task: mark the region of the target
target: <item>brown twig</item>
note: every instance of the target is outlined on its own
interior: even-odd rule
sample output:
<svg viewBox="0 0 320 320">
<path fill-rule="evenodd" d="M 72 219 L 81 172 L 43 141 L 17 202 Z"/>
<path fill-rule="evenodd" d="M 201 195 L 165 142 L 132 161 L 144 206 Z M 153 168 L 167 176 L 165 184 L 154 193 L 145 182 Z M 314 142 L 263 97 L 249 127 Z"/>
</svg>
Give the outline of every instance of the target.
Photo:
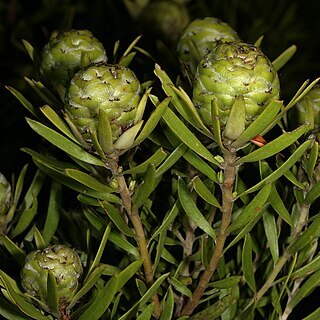
<svg viewBox="0 0 320 320">
<path fill-rule="evenodd" d="M 235 150 L 228 150 L 225 152 L 224 163 L 224 180 L 221 187 L 222 193 L 222 206 L 221 210 L 222 216 L 221 225 L 217 236 L 213 254 L 208 265 L 202 275 L 197 287 L 181 312 L 181 316 L 190 316 L 196 308 L 216 269 L 223 252 L 224 247 L 227 236 L 227 232 L 226 231 L 230 223 L 231 219 L 232 207 L 234 198 L 233 197 L 233 191 L 234 183 L 237 172 L 237 166 L 235 166 L 236 152 Z"/>
</svg>

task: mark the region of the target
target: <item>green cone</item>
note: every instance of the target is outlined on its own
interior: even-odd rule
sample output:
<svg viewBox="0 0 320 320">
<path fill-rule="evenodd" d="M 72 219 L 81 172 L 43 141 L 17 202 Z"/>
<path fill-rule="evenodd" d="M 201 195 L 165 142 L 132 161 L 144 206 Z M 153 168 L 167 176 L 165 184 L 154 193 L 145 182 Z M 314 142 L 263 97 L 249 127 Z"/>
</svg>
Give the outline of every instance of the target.
<svg viewBox="0 0 320 320">
<path fill-rule="evenodd" d="M 11 186 L 2 173 L 0 173 L 0 217 L 6 214 L 9 209 L 10 205 L 11 197 Z"/>
<path fill-rule="evenodd" d="M 86 30 L 70 30 L 63 32 L 54 32 L 51 36 L 50 40 L 43 48 L 40 55 L 40 64 L 39 68 L 40 74 L 45 80 L 53 86 L 61 85 L 67 87 L 72 77 L 81 67 L 85 67 L 92 63 L 108 62 L 105 50 L 102 44 L 94 37 L 90 31 Z"/>
<path fill-rule="evenodd" d="M 90 137 L 89 130 L 97 132 L 99 110 L 103 110 L 108 117 L 112 132 L 113 141 L 117 140 L 121 134 L 134 124 L 137 107 L 140 101 L 141 87 L 140 83 L 133 72 L 129 68 L 119 65 L 104 64 L 100 65 L 94 65 L 78 72 L 73 78 L 66 94 L 65 110 L 86 140 L 90 142 Z"/>
<path fill-rule="evenodd" d="M 177 49 L 179 59 L 184 69 L 188 70 L 189 74 L 194 75 L 198 64 L 203 57 L 215 48 L 214 47 L 218 44 L 218 41 L 222 42 L 237 41 L 240 39 L 236 32 L 227 24 L 214 17 L 207 17 L 202 19 L 197 19 L 191 22 L 182 32 L 179 39 Z"/>
<path fill-rule="evenodd" d="M 158 37 L 164 41 L 170 43 L 175 43 L 178 39 L 180 33 L 187 25 L 189 21 L 189 15 L 187 10 L 183 4 L 170 0 L 159 0 L 161 1 L 150 2 L 146 7 L 143 12 L 141 17 L 141 21 L 146 28 L 144 32 L 148 33 L 149 32 L 152 37 Z"/>
<path fill-rule="evenodd" d="M 217 99 L 218 103 L 221 128 L 225 126 L 229 115 L 231 107 L 237 96 L 243 96 L 245 104 L 246 118 L 246 126 L 256 118 L 272 100 L 279 98 L 279 92 L 280 88 L 278 76 L 276 71 L 269 59 L 264 55 L 260 49 L 250 44 L 238 42 L 228 42 L 217 45 L 212 52 L 205 57 L 200 63 L 197 70 L 194 83 L 193 96 L 193 101 L 201 116 L 205 124 L 210 127 L 212 122 L 211 117 L 211 103 L 214 97 Z"/>
<path fill-rule="evenodd" d="M 54 245 L 41 250 L 39 250 L 29 253 L 23 265 L 21 272 L 21 279 L 23 287 L 27 293 L 37 298 L 47 306 L 48 310 L 50 310 L 47 288 L 48 274 L 50 272 L 56 281 L 59 306 L 67 306 L 77 291 L 79 284 L 79 280 L 83 271 L 80 259 L 76 252 L 72 249 L 64 245 Z"/>
</svg>

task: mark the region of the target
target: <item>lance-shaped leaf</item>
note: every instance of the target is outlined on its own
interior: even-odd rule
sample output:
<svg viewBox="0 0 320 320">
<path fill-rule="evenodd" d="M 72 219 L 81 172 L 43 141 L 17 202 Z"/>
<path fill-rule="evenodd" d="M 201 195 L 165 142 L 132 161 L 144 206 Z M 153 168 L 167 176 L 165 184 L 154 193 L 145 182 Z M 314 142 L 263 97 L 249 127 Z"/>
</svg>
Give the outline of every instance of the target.
<svg viewBox="0 0 320 320">
<path fill-rule="evenodd" d="M 270 203 L 273 208 L 279 215 L 279 216 L 291 226 L 293 227 L 293 222 L 291 217 L 288 211 L 279 194 L 275 186 L 276 185 L 272 185 L 272 188 L 270 193 L 269 198 Z"/>
<path fill-rule="evenodd" d="M 50 142 L 57 147 L 64 151 L 68 154 L 82 161 L 99 166 L 105 166 L 105 163 L 99 159 L 85 151 L 84 149 L 67 138 L 48 127 L 36 121 L 30 119 L 26 119 L 31 128 L 35 131 L 41 136 Z"/>
<path fill-rule="evenodd" d="M 167 109 L 168 105 L 170 101 L 170 98 L 165 98 L 161 103 L 156 106 L 156 108 L 151 114 L 142 129 L 140 133 L 135 140 L 132 146 L 137 146 L 149 136 L 159 122 L 164 113 Z"/>
<path fill-rule="evenodd" d="M 217 166 L 221 165 L 219 163 L 208 150 L 195 136 L 184 124 L 174 113 L 170 108 L 167 108 L 163 114 L 163 118 L 172 131 L 176 134 L 175 135 L 191 149 L 199 155 Z"/>
<path fill-rule="evenodd" d="M 106 214 L 111 220 L 114 224 L 119 230 L 122 233 L 130 237 L 134 237 L 134 234 L 122 217 L 119 211 L 113 205 L 106 201 L 100 201 L 100 206 L 104 209 Z"/>
<path fill-rule="evenodd" d="M 188 145 L 187 147 L 184 143 L 181 143 L 176 149 L 171 152 L 171 153 L 167 158 L 156 171 L 156 177 L 160 177 L 162 175 L 174 165 L 183 155 L 188 149 Z"/>
<path fill-rule="evenodd" d="M 96 130 L 91 130 L 93 129 L 89 128 L 88 131 L 93 148 L 97 153 L 101 159 L 105 162 L 107 162 L 107 158 L 98 139 L 97 133 Z M 87 150 L 88 148 L 85 147 Z M 90 146 L 89 148 L 90 149 Z"/>
<path fill-rule="evenodd" d="M 122 174 L 140 174 L 145 173 L 150 165 L 154 165 L 156 167 L 161 163 L 164 161 L 164 160 L 168 155 L 166 151 L 162 148 L 159 148 L 152 156 L 145 161 L 139 164 L 138 165 L 127 170 L 122 172 Z"/>
<path fill-rule="evenodd" d="M 318 256 L 313 257 L 313 258 L 310 262 L 292 273 L 291 277 L 294 279 L 298 278 L 302 278 L 306 277 L 310 274 L 311 274 L 319 270 L 320 268 L 320 254 L 316 255 Z"/>
<path fill-rule="evenodd" d="M 190 191 L 187 186 L 181 178 L 180 178 L 178 182 L 178 193 L 181 204 L 183 208 L 186 213 L 194 222 L 197 226 L 213 238 L 215 239 L 216 237 L 215 231 L 213 229 L 206 219 L 202 214 L 199 209 L 198 209 L 191 196 Z"/>
<path fill-rule="evenodd" d="M 312 141 L 308 140 L 303 143 L 297 149 L 280 167 L 267 177 L 252 187 L 248 189 L 238 196 L 239 197 L 250 193 L 258 190 L 264 186 L 268 183 L 271 183 L 275 181 L 279 178 L 296 163 L 308 148 L 310 145 Z"/>
<path fill-rule="evenodd" d="M 145 204 L 146 201 L 149 197 L 152 192 L 153 192 L 156 185 L 155 183 L 155 179 L 156 171 L 154 165 L 150 165 L 144 177 L 143 181 L 135 190 L 132 200 L 133 206 L 136 208 L 138 208 Z"/>
<path fill-rule="evenodd" d="M 278 234 L 275 218 L 273 214 L 268 211 L 265 211 L 263 215 L 263 223 L 265 232 L 270 250 L 274 263 L 275 264 L 276 264 L 279 258 Z"/>
<path fill-rule="evenodd" d="M 306 196 L 304 203 L 307 205 L 311 205 L 320 195 L 320 181 L 316 183 L 308 193 Z"/>
<path fill-rule="evenodd" d="M 293 131 L 285 133 L 280 136 L 262 147 L 240 158 L 237 162 L 237 164 L 248 162 L 253 162 L 257 161 L 262 160 L 276 154 L 292 144 L 307 131 L 308 127 L 306 124 Z"/>
<path fill-rule="evenodd" d="M 79 144 L 78 140 L 77 140 L 72 132 L 66 124 L 58 115 L 49 105 L 46 105 L 40 108 L 40 109 L 43 114 L 50 120 L 50 122 L 54 124 L 62 133 L 75 142 Z"/>
<path fill-rule="evenodd" d="M 171 286 L 169 286 L 165 299 L 164 299 L 162 311 L 161 315 L 160 320 L 165 320 L 172 319 L 174 307 L 174 294 Z"/>
<path fill-rule="evenodd" d="M 289 310 L 293 310 L 293 308 L 297 306 L 299 302 L 300 302 L 305 298 L 318 286 L 320 279 L 320 270 L 319 270 L 309 277 L 297 291 L 293 296 L 288 303 L 287 307 Z"/>
<path fill-rule="evenodd" d="M 245 278 L 249 286 L 253 292 L 256 292 L 256 284 L 254 276 L 254 270 L 252 258 L 252 242 L 251 237 L 249 232 L 245 237 L 242 252 L 242 267 L 244 275 Z"/>
<path fill-rule="evenodd" d="M 202 181 L 199 176 L 197 176 L 191 181 L 193 182 L 193 186 L 198 195 L 202 198 L 208 203 L 218 208 L 222 208 L 220 204 L 213 194 L 206 186 Z"/>
<path fill-rule="evenodd" d="M 304 320 L 318 320 L 320 317 L 320 307 L 318 308 L 313 312 L 303 319 Z"/>
<path fill-rule="evenodd" d="M 273 59 L 272 63 L 277 71 L 279 71 L 292 57 L 295 53 L 297 49 L 298 48 L 294 45 L 292 45 L 283 52 L 274 60 Z"/>
<path fill-rule="evenodd" d="M 307 165 L 307 173 L 309 177 L 310 178 L 311 178 L 314 170 L 317 163 L 319 152 L 319 143 L 316 141 L 315 141 L 310 151 L 309 156 L 308 162 Z"/>
<path fill-rule="evenodd" d="M 126 252 L 134 258 L 136 259 L 140 259 L 140 256 L 139 251 L 136 246 L 133 245 L 121 235 L 118 232 L 112 231 L 109 236 L 109 240 L 114 244 Z"/>
<path fill-rule="evenodd" d="M 160 276 L 154 283 L 146 292 L 137 303 L 134 304 L 133 307 L 128 310 L 125 314 L 121 316 L 118 320 L 125 320 L 129 319 L 133 317 L 136 311 L 139 307 L 144 305 L 146 302 L 150 300 L 154 293 L 156 293 L 158 289 L 166 278 L 167 278 L 169 274 L 168 273 Z"/>
<path fill-rule="evenodd" d="M 113 147 L 112 131 L 110 122 L 108 116 L 107 112 L 101 109 L 99 109 L 98 120 L 98 129 L 97 127 L 98 135 L 98 139 L 99 143 L 102 148 L 103 151 L 108 154 L 112 152 L 114 148 Z"/>
<path fill-rule="evenodd" d="M 46 316 L 25 299 L 22 294 L 16 291 L 14 286 L 12 284 L 9 277 L 1 270 L 0 271 L 0 278 L 6 289 L 9 293 L 11 297 L 15 302 L 15 303 L 23 313 L 27 315 L 33 319 L 42 320 L 48 320 L 48 317 Z"/>
<path fill-rule="evenodd" d="M 246 225 L 258 215 L 262 209 L 268 198 L 271 190 L 271 184 L 266 184 L 259 192 L 248 205 L 246 205 L 242 212 L 239 215 L 231 224 L 227 229 L 228 234 L 229 233 L 238 230 Z"/>
<path fill-rule="evenodd" d="M 0 314 L 4 319 L 13 320 L 30 320 L 30 319 L 27 315 L 23 315 L 20 310 L 7 300 L 7 299 L 0 296 Z"/>
<path fill-rule="evenodd" d="M 4 234 L 0 234 L 0 240 L 1 242 L 6 248 L 17 262 L 21 265 L 22 265 L 25 260 L 26 256 L 26 253 L 15 244 L 9 237 Z"/>
<path fill-rule="evenodd" d="M 65 171 L 66 175 L 70 177 L 84 185 L 85 185 L 90 188 L 99 192 L 106 193 L 112 193 L 116 191 L 116 190 L 102 183 L 92 176 L 79 170 L 73 169 L 65 169 Z"/>
<path fill-rule="evenodd" d="M 279 101 L 275 100 L 268 104 L 268 105 L 262 112 L 245 130 L 231 145 L 231 147 L 238 148 L 242 146 L 249 141 L 266 129 L 278 113 L 283 105 L 282 101 Z"/>
<path fill-rule="evenodd" d="M 20 102 L 31 114 L 37 118 L 41 118 L 41 115 L 38 109 L 39 108 L 35 108 L 30 101 L 25 98 L 21 93 L 14 88 L 9 86 L 6 86 L 6 90 L 7 88 Z"/>
<path fill-rule="evenodd" d="M 27 40 L 23 39 L 22 38 L 22 42 L 24 46 L 27 51 L 28 54 L 35 65 L 36 67 L 39 66 L 39 62 L 40 60 L 38 55 L 35 49 L 34 48 Z"/>
<path fill-rule="evenodd" d="M 114 144 L 114 148 L 118 150 L 125 150 L 130 148 L 133 147 L 133 144 L 136 137 L 141 128 L 144 121 L 142 120 L 136 124 L 132 127 L 128 129 L 124 132 L 122 134 L 117 140 Z"/>
<path fill-rule="evenodd" d="M 14 238 L 23 232 L 28 228 L 35 216 L 37 212 L 38 206 L 38 202 L 36 196 L 33 200 L 33 203 L 31 207 L 23 211 L 16 225 L 10 234 L 10 237 Z"/>
<path fill-rule="evenodd" d="M 142 312 L 136 319 L 137 320 L 150 320 L 153 314 L 154 307 L 154 303 L 150 303 Z M 167 319 L 169 319 L 168 317 Z"/>
<path fill-rule="evenodd" d="M 171 97 L 173 105 L 186 121 L 190 123 L 191 125 L 204 134 L 212 138 L 212 134 L 204 124 L 190 98 L 184 90 L 180 87 L 179 89 L 175 87 L 171 80 L 165 72 L 161 69 L 159 65 L 156 65 L 155 69 L 155 73 L 161 81 L 163 90 L 168 95 L 166 96 Z"/>
<path fill-rule="evenodd" d="M 190 289 L 183 283 L 178 279 L 174 278 L 170 278 L 169 281 L 174 288 L 179 292 L 184 295 L 190 298 L 192 295 L 192 293 Z"/>
<path fill-rule="evenodd" d="M 52 272 L 49 270 L 48 269 L 47 286 L 47 298 L 50 309 L 55 316 L 58 317 L 59 317 L 60 314 L 59 309 L 59 301 L 57 284 L 56 279 Z"/>
<path fill-rule="evenodd" d="M 145 109 L 149 96 L 150 93 L 152 88 L 148 88 L 143 95 L 138 105 L 136 112 L 135 118 L 134 120 L 134 124 L 136 124 L 142 120 L 143 118 L 144 113 Z"/>
<path fill-rule="evenodd" d="M 317 215 L 313 221 L 308 227 L 299 237 L 288 249 L 288 251 L 292 254 L 300 250 L 310 243 L 314 238 L 316 238 L 320 237 L 320 215 Z"/>
<path fill-rule="evenodd" d="M 211 282 L 208 286 L 209 287 L 215 288 L 218 289 L 227 289 L 232 287 L 238 285 L 242 278 L 241 276 L 231 276 L 224 279 Z"/>
<path fill-rule="evenodd" d="M 244 99 L 242 95 L 238 95 L 235 99 L 231 107 L 230 113 L 228 117 L 226 125 L 223 133 L 224 137 L 232 141 L 236 140 L 243 133 L 245 129 L 246 119 L 246 107 Z"/>
</svg>

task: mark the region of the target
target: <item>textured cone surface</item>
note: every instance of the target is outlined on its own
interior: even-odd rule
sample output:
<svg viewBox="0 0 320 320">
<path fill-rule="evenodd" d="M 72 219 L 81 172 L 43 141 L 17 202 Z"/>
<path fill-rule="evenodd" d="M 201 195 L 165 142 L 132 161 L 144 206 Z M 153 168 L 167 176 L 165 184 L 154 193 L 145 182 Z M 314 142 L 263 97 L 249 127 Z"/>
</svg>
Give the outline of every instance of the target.
<svg viewBox="0 0 320 320">
<path fill-rule="evenodd" d="M 59 301 L 60 305 L 69 303 L 76 292 L 79 284 L 79 279 L 82 274 L 82 267 L 80 259 L 76 252 L 72 249 L 63 245 L 56 245 L 32 252 L 28 255 L 22 268 L 21 275 L 22 285 L 26 292 L 42 301 L 43 303 L 47 304 L 47 284 L 48 272 L 52 273 L 56 280 Z"/>
<path fill-rule="evenodd" d="M 313 122 L 314 128 L 320 128 L 320 85 L 316 85 L 298 102 L 294 108 L 290 109 L 288 115 L 290 126 L 293 128 L 297 127 L 297 126 L 305 124 L 308 120 L 308 111 L 309 109 L 312 113 L 314 124 Z"/>
<path fill-rule="evenodd" d="M 202 19 L 197 19 L 191 22 L 182 32 L 179 39 L 177 48 L 179 60 L 185 68 L 189 69 L 192 75 L 195 74 L 197 66 L 200 61 L 196 57 L 192 56 L 190 45 L 191 41 L 197 50 L 201 60 L 207 54 L 212 51 L 219 41 L 222 42 L 238 41 L 240 39 L 236 32 L 227 24 L 216 18 L 208 17 Z"/>
<path fill-rule="evenodd" d="M 112 128 L 113 142 L 127 129 L 133 125 L 137 107 L 140 101 L 141 85 L 135 75 L 129 68 L 119 65 L 104 65 L 93 65 L 84 70 L 79 71 L 72 80 L 66 94 L 66 101 L 65 108 L 74 123 L 86 139 L 90 141 L 89 129 L 93 131 L 97 131 L 98 118 L 100 108 L 107 113 Z"/>
<path fill-rule="evenodd" d="M 148 28 L 151 33 L 151 35 L 154 39 L 155 34 L 163 40 L 167 42 L 172 43 L 176 42 L 182 29 L 186 27 L 189 21 L 189 15 L 187 9 L 181 4 L 171 1 L 164 0 L 162 1 L 151 2 L 145 9 L 142 15 L 142 21 Z"/>
<path fill-rule="evenodd" d="M 93 63 L 107 62 L 107 58 L 105 50 L 102 44 L 94 37 L 90 31 L 86 30 L 71 30 L 60 33 L 53 33 L 49 42 L 44 47 L 40 55 L 40 73 L 47 82 L 54 86 L 59 85 L 68 86 L 70 80 L 79 69 Z"/>
<path fill-rule="evenodd" d="M 3 174 L 1 172 L 0 174 L 0 216 L 5 215 L 9 209 L 10 205 L 11 197 L 11 187 L 10 185 Z"/>
<path fill-rule="evenodd" d="M 216 48 L 201 61 L 198 67 L 194 83 L 193 97 L 193 101 L 206 125 L 211 126 L 211 101 L 215 96 L 218 100 L 220 119 L 222 127 L 225 125 L 233 102 L 236 96 L 243 95 L 246 107 L 246 119 L 247 125 L 258 116 L 271 101 L 279 98 L 279 79 L 276 70 L 270 61 L 262 52 L 259 48 L 249 44 L 237 42 L 220 43 Z"/>
</svg>

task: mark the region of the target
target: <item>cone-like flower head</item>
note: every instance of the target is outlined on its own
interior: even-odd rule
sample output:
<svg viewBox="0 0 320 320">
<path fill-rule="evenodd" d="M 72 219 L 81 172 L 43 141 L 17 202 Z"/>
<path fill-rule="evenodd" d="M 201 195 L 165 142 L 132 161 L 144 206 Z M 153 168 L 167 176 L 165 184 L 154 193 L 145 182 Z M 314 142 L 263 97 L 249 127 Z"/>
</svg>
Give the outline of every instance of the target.
<svg viewBox="0 0 320 320">
<path fill-rule="evenodd" d="M 40 55 L 40 74 L 47 82 L 54 86 L 59 85 L 68 86 L 70 80 L 79 69 L 93 63 L 107 62 L 107 58 L 105 50 L 101 42 L 100 42 L 94 37 L 90 31 L 86 30 L 71 30 L 63 32 L 54 32 L 51 37 L 50 41 L 45 45 Z"/>
<path fill-rule="evenodd" d="M 238 41 L 240 39 L 236 32 L 226 23 L 219 20 L 219 19 L 212 17 L 208 17 L 201 19 L 197 19 L 191 22 L 183 31 L 180 36 L 177 47 L 179 60 L 185 68 L 189 69 L 191 76 L 195 74 L 197 66 L 201 59 L 207 54 L 214 49 L 214 48 L 218 43 L 218 41 L 223 42 Z M 195 55 L 194 49 L 197 51 Z"/>
<path fill-rule="evenodd" d="M 51 273 L 56 281 L 57 291 L 59 301 L 59 305 L 67 305 L 71 300 L 75 294 L 78 288 L 80 276 L 82 275 L 82 267 L 80 259 L 76 252 L 72 249 L 64 245 L 54 245 L 41 250 L 34 251 L 28 254 L 21 271 L 21 279 L 23 287 L 27 293 L 37 298 L 46 305 L 47 305 L 49 310 L 48 301 L 47 283 L 49 271 Z"/>
<path fill-rule="evenodd" d="M 89 129 L 96 133 L 97 129 L 99 110 L 106 112 L 111 126 L 113 142 L 125 131 L 134 124 L 137 107 L 140 101 L 141 87 L 140 82 L 132 71 L 128 68 L 120 65 L 103 64 L 101 65 L 93 65 L 77 73 L 72 80 L 66 94 L 66 101 L 65 108 L 67 113 L 83 135 L 85 139 L 90 140 Z"/>
<path fill-rule="evenodd" d="M 268 58 L 264 55 L 260 49 L 250 44 L 238 42 L 229 42 L 220 44 L 200 62 L 195 77 L 193 95 L 193 101 L 206 125 L 211 126 L 211 103 L 214 97 L 218 100 L 221 125 L 223 127 L 226 123 L 232 105 L 237 96 L 243 96 L 246 109 L 246 119 L 247 125 L 258 116 L 273 99 L 278 99 L 280 89 L 278 76 L 274 67 Z"/>
</svg>

